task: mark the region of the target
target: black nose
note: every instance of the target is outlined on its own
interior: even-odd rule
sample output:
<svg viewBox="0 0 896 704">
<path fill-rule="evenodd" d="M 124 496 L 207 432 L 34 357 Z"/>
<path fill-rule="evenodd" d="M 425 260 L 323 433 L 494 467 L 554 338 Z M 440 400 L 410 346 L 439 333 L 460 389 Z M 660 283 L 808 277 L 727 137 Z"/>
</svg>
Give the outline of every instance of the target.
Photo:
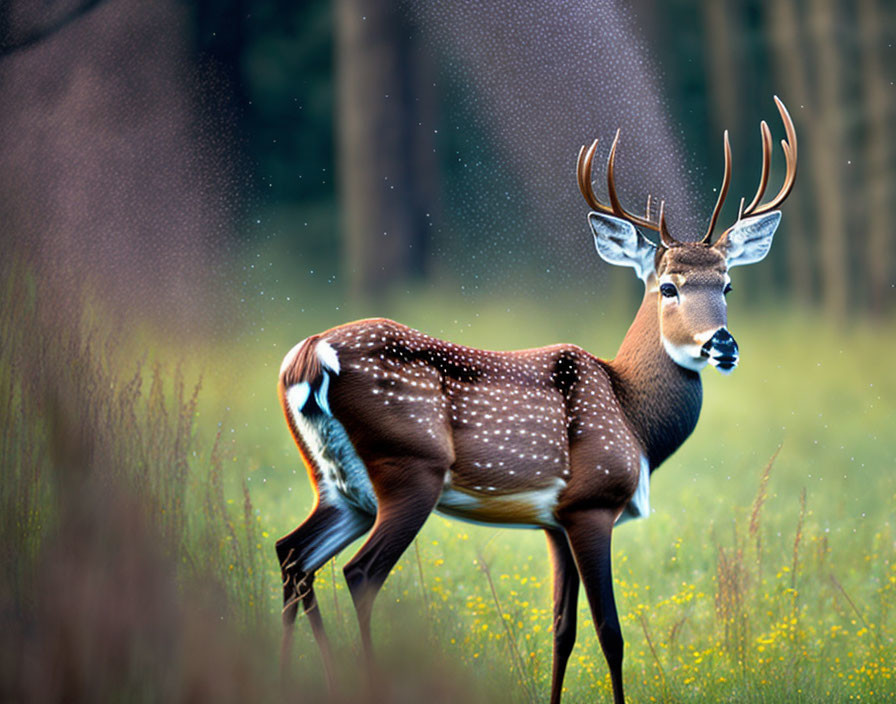
<svg viewBox="0 0 896 704">
<path fill-rule="evenodd" d="M 729 370 L 736 365 L 738 357 L 738 346 L 736 341 L 726 328 L 720 328 L 702 347 L 703 353 L 724 370 Z"/>
</svg>

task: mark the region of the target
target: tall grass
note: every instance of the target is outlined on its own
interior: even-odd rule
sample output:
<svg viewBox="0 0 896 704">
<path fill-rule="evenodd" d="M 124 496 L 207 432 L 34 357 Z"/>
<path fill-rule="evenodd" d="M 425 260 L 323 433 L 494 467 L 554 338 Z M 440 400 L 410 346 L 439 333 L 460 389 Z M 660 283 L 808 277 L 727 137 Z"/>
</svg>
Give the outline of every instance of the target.
<svg viewBox="0 0 896 704">
<path fill-rule="evenodd" d="M 33 270 L 10 258 L 1 265 L 3 292 L 0 352 L 0 466 L 0 548 L 4 560 L 0 587 L 0 699 L 20 701 L 189 700 L 243 701 L 274 696 L 276 681 L 264 647 L 245 647 L 259 638 L 261 584 L 257 562 L 256 517 L 247 493 L 241 510 L 233 510 L 222 490 L 221 462 L 213 448 L 205 452 L 197 438 L 195 420 L 200 383 L 188 384 L 179 368 L 128 356 L 126 341 L 90 318 L 90 302 L 76 291 L 55 292 L 35 277 Z"/>
</svg>

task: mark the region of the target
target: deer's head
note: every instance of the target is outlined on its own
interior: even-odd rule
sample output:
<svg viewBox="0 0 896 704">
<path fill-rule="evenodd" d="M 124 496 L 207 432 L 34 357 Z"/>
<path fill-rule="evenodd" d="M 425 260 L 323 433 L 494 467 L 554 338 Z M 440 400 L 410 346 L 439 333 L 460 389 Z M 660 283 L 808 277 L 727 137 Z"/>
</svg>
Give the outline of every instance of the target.
<svg viewBox="0 0 896 704">
<path fill-rule="evenodd" d="M 661 201 L 657 218 L 651 219 L 651 200 L 648 196 L 645 217 L 634 215 L 623 208 L 615 191 L 614 164 L 619 135 L 618 130 L 610 151 L 607 169 L 609 206 L 600 203 L 593 191 L 590 177 L 597 140 L 587 149 L 580 149 L 577 170 L 579 186 L 587 202 L 595 210 L 588 215 L 598 254 L 608 263 L 633 267 L 647 287 L 648 294 L 655 294 L 662 342 L 669 356 L 681 366 L 698 372 L 708 363 L 725 373 L 733 370 L 738 360 L 738 345 L 727 328 L 727 310 L 725 297 L 731 289 L 729 268 L 761 261 L 768 252 L 781 215 L 777 208 L 790 193 L 796 176 L 797 144 L 793 123 L 783 103 L 775 96 L 775 101 L 784 123 L 787 139 L 781 142 L 787 166 L 784 182 L 776 196 L 766 203 L 760 204 L 768 183 L 771 155 L 771 133 L 765 121 L 761 123 L 763 166 L 759 187 L 752 201 L 745 207 L 742 199 L 737 221 L 713 243 L 712 234 L 730 184 L 731 172 L 731 153 L 727 130 L 724 135 L 725 171 L 722 187 L 706 233 L 700 241 L 678 241 L 668 231 Z M 659 242 L 655 244 L 640 232 L 645 229 L 659 233 Z"/>
</svg>

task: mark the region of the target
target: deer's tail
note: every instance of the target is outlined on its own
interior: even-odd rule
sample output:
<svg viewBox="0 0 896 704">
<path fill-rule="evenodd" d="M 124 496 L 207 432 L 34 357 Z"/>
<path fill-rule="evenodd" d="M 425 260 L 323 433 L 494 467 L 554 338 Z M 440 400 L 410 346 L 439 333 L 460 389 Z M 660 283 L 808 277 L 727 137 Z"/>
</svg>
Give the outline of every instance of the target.
<svg viewBox="0 0 896 704">
<path fill-rule="evenodd" d="M 279 378 L 279 394 L 285 411 L 290 415 L 312 413 L 316 410 L 330 416 L 332 415 L 327 396 L 331 375 L 339 375 L 340 363 L 335 349 L 319 335 L 313 335 L 300 342 L 289 351 L 282 362 Z"/>
</svg>

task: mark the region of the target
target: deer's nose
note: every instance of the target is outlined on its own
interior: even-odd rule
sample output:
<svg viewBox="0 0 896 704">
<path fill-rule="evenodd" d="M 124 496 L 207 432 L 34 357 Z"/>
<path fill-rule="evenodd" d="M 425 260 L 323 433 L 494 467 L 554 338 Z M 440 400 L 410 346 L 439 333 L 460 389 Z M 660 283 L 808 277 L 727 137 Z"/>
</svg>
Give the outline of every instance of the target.
<svg viewBox="0 0 896 704">
<path fill-rule="evenodd" d="M 716 331 L 712 337 L 702 346 L 701 350 L 704 356 L 708 357 L 710 363 L 722 372 L 727 373 L 731 371 L 736 367 L 738 360 L 738 346 L 736 341 L 727 329 L 723 327 Z"/>
</svg>

